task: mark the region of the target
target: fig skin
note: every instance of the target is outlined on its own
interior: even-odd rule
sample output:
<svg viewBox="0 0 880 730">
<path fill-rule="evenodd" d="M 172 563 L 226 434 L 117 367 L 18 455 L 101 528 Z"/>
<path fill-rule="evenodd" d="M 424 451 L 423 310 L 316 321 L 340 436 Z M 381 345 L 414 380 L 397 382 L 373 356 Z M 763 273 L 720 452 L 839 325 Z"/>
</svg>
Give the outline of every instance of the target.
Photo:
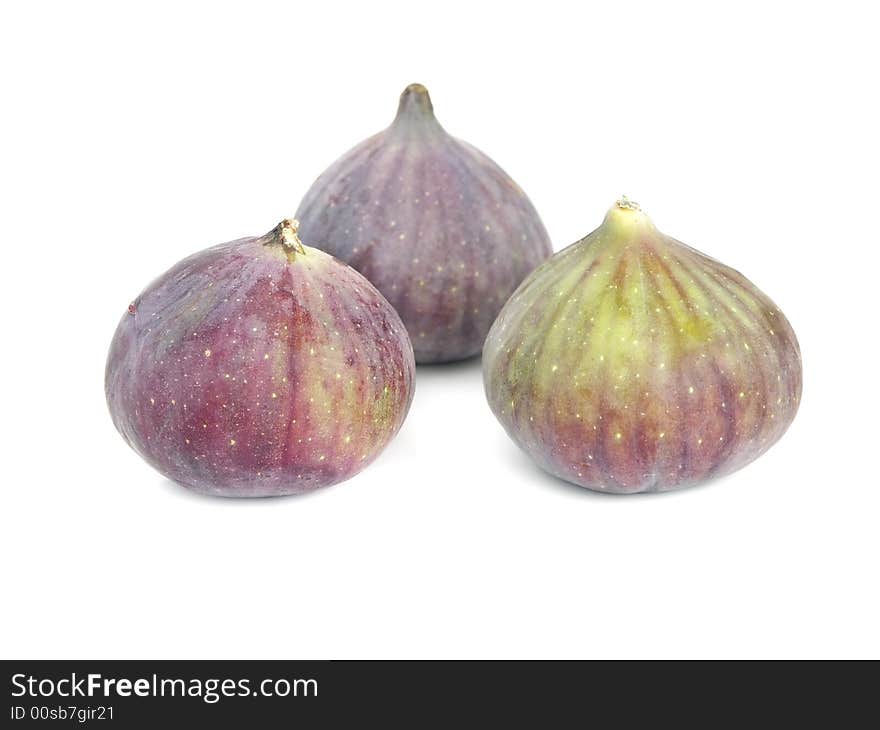
<svg viewBox="0 0 880 730">
<path fill-rule="evenodd" d="M 396 118 L 389 128 L 359 144 L 327 169 L 306 194 L 296 213 L 304 236 L 363 273 L 395 307 L 409 331 L 418 363 L 437 363 L 464 359 L 480 353 L 486 334 L 502 306 L 523 278 L 553 252 L 547 233 L 529 198 L 504 171 L 477 149 L 448 135 L 435 118 L 427 89 L 414 83 L 402 92 Z"/>
<path fill-rule="evenodd" d="M 600 228 L 552 257 L 527 278 L 505 306 L 488 335 L 483 355 L 484 383 L 489 406 L 515 442 L 545 470 L 565 480 L 595 490 L 616 493 L 663 491 L 689 486 L 742 468 L 780 439 L 797 413 L 802 387 L 800 348 L 791 326 L 776 305 L 740 273 L 659 232 L 637 205 L 624 199 L 610 210 Z"/>
<path fill-rule="evenodd" d="M 297 494 L 340 482 L 359 472 L 381 452 L 402 425 L 413 396 L 415 367 L 411 345 L 399 316 L 373 286 L 357 272 L 322 251 L 300 244 L 295 221 L 285 221 L 264 237 L 241 239 L 209 248 L 183 260 L 147 287 L 123 316 L 112 342 L 106 368 L 105 393 L 114 424 L 130 446 L 163 475 L 197 492 L 234 497 L 255 497 Z"/>
</svg>

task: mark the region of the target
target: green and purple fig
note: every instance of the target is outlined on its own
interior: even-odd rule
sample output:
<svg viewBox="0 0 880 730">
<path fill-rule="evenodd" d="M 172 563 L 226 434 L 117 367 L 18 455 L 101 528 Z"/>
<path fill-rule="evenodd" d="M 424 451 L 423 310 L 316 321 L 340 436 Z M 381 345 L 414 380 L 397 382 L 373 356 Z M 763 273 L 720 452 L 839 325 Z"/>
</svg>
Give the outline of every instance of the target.
<svg viewBox="0 0 880 730">
<path fill-rule="evenodd" d="M 128 308 L 114 335 L 106 368 L 106 396 L 114 424 L 130 446 L 163 475 L 195 491 L 233 497 L 252 497 L 294 494 L 337 483 L 359 472 L 381 452 L 404 422 L 413 394 L 415 366 L 411 344 L 396 311 L 362 275 L 325 253 L 301 244 L 294 221 L 285 221 L 267 235 L 218 245 L 186 258 L 152 283 Z"/>
<path fill-rule="evenodd" d="M 486 335 L 501 307 L 523 278 L 553 252 L 544 226 L 527 196 L 502 169 L 477 149 L 450 136 L 437 121 L 426 88 L 414 83 L 402 93 L 396 118 L 387 129 L 361 143 L 328 168 L 306 194 L 297 212 L 304 238 L 313 241 L 366 276 L 395 307 L 409 331 L 418 363 L 435 363 L 463 359 L 480 353 Z"/>
<path fill-rule="evenodd" d="M 487 338 L 483 355 L 485 389 L 491 409 L 515 442 L 547 471 L 563 479 L 591 489 L 619 493 L 662 491 L 693 485 L 740 468 L 757 458 L 780 438 L 795 417 L 801 395 L 802 371 L 798 342 L 790 325 L 776 305 L 740 273 L 659 232 L 638 206 L 624 198 L 609 211 L 602 225 L 588 236 L 553 256 L 525 280 L 502 310 Z"/>
</svg>

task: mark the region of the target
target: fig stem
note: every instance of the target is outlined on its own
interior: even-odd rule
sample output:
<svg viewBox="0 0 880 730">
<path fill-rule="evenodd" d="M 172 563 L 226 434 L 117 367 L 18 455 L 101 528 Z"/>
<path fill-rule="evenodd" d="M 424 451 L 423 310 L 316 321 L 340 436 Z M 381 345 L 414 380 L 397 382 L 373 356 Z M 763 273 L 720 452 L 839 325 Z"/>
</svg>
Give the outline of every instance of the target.
<svg viewBox="0 0 880 730">
<path fill-rule="evenodd" d="M 291 219 L 285 218 L 279 225 L 279 230 L 282 246 L 286 249 L 294 251 L 301 254 L 305 254 L 305 250 L 303 244 L 298 235 L 299 222 L 295 219 Z"/>
<path fill-rule="evenodd" d="M 408 86 L 401 94 L 396 119 L 412 116 L 431 118 L 434 116 L 433 106 L 427 88 L 421 84 L 413 83 Z"/>
<path fill-rule="evenodd" d="M 628 210 L 640 211 L 641 209 L 638 203 L 629 199 L 626 195 L 622 195 L 616 202 L 617 207 L 621 209 Z"/>
</svg>

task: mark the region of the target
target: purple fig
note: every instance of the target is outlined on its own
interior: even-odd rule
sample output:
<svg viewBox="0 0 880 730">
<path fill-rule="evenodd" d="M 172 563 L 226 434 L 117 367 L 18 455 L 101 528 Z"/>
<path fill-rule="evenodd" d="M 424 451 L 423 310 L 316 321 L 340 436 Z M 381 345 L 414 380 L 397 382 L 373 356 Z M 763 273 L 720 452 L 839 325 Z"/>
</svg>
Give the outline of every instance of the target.
<svg viewBox="0 0 880 730">
<path fill-rule="evenodd" d="M 638 206 L 624 198 L 610 210 L 600 228 L 551 258 L 526 279 L 501 312 L 488 335 L 483 355 L 485 391 L 491 408 L 514 441 L 549 473 L 590 489 L 624 493 L 668 490 L 694 484 L 739 469 L 762 454 L 781 437 L 796 415 L 801 395 L 802 371 L 799 346 L 791 326 L 775 304 L 740 273 L 659 232 Z"/>
<path fill-rule="evenodd" d="M 473 147 L 448 135 L 437 120 L 426 88 L 414 83 L 402 93 L 396 118 L 387 129 L 361 143 L 328 168 L 306 194 L 297 211 L 304 237 L 363 273 L 397 309 L 412 338 L 417 363 L 451 362 L 478 354 L 495 316 L 521 280 L 553 252 L 543 224 L 525 193 L 493 161 Z"/>
<path fill-rule="evenodd" d="M 301 244 L 294 221 L 285 221 L 267 235 L 218 245 L 186 258 L 152 283 L 128 308 L 114 335 L 106 368 L 106 396 L 114 424 L 130 446 L 163 475 L 195 491 L 225 496 L 250 497 L 295 494 L 337 483 L 359 472 L 381 452 L 403 423 L 413 395 L 415 366 L 411 344 L 396 311 L 362 275 L 325 253 Z"/>
</svg>

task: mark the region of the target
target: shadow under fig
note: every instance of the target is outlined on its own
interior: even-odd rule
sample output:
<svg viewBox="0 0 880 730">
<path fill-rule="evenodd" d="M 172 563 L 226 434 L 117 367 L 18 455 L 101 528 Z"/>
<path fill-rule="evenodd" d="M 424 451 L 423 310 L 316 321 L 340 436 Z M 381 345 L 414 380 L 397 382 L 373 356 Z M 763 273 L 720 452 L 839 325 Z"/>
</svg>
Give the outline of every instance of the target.
<svg viewBox="0 0 880 730">
<path fill-rule="evenodd" d="M 441 363 L 423 364 L 417 364 L 416 369 L 417 373 L 417 377 L 421 375 L 438 375 L 447 376 L 452 374 L 456 374 L 476 372 L 482 372 L 481 354 L 478 354 L 466 359 Z"/>
<path fill-rule="evenodd" d="M 266 505 L 267 503 L 292 501 L 301 502 L 321 493 L 344 486 L 344 482 L 322 488 L 314 489 L 297 494 L 277 495 L 245 496 L 237 497 L 198 491 L 190 489 L 170 479 L 162 478 L 159 485 L 174 497 L 182 499 L 209 502 L 216 505 L 228 505 L 234 507 L 245 505 Z"/>
</svg>

